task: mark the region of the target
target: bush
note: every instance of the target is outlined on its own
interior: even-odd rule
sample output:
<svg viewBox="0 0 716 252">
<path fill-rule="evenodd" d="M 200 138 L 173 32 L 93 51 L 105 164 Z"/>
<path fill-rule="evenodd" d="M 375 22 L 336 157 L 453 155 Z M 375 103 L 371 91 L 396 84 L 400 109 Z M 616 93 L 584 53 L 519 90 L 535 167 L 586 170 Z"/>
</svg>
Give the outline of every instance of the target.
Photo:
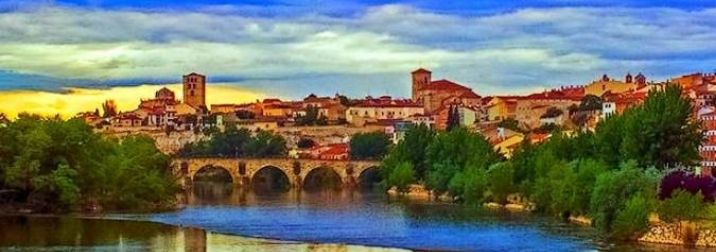
<svg viewBox="0 0 716 252">
<path fill-rule="evenodd" d="M 360 133 L 356 134 L 351 138 L 350 143 L 350 150 L 351 158 L 360 160 L 367 159 L 371 160 L 382 159 L 388 151 L 390 144 L 390 140 L 387 135 L 381 132 L 373 132 L 369 133 Z"/>
<path fill-rule="evenodd" d="M 636 235 L 643 232 L 649 228 L 649 216 L 653 209 L 653 199 L 646 198 L 640 194 L 636 194 L 627 201 L 624 208 L 618 211 L 615 218 L 613 226 L 614 232 L 610 235 L 615 238 L 626 240 L 632 238 Z"/>
<path fill-rule="evenodd" d="M 596 227 L 601 231 L 607 233 L 612 232 L 613 224 L 618 212 L 625 208 L 629 196 L 639 194 L 646 198 L 655 198 L 656 184 L 659 179 L 650 172 L 639 169 L 634 161 L 630 161 L 621 165 L 621 169 L 600 174 L 597 178 L 590 202 L 590 211 Z"/>
<path fill-rule="evenodd" d="M 487 172 L 487 179 L 489 186 L 489 190 L 493 201 L 503 204 L 507 202 L 507 196 L 511 193 L 513 193 L 515 188 L 513 183 L 514 171 L 513 167 L 509 163 L 503 162 L 492 165 Z"/>
<path fill-rule="evenodd" d="M 703 201 L 703 196 L 699 193 L 693 194 L 687 191 L 681 189 L 677 189 L 666 199 L 660 202 L 658 209 L 660 219 L 670 222 L 674 222 L 694 220 L 703 216 L 706 212 L 707 206 Z"/>
<path fill-rule="evenodd" d="M 399 191 L 404 192 L 407 190 L 409 185 L 415 181 L 413 168 L 410 163 L 404 162 L 399 165 L 393 169 L 387 177 L 387 184 L 391 186 L 396 186 Z"/>
</svg>

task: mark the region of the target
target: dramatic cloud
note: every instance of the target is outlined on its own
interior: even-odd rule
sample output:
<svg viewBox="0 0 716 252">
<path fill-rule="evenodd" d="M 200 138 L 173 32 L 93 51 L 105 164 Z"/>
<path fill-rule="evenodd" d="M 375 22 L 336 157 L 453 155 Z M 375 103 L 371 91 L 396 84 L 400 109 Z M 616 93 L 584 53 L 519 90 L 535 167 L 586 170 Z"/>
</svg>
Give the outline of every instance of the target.
<svg viewBox="0 0 716 252">
<path fill-rule="evenodd" d="M 470 14 L 428 10 L 405 5 L 364 6 L 349 2 L 344 5 L 358 11 L 350 15 L 333 15 L 322 12 L 312 13 L 303 5 L 272 6 L 275 15 L 266 15 L 261 7 L 242 5 L 205 6 L 198 8 L 141 9 L 133 8 L 93 8 L 48 4 L 15 9 L 0 14 L 0 69 L 32 78 L 0 78 L 0 89 L 36 88 L 40 82 L 49 91 L 64 86 L 86 86 L 94 83 L 127 83 L 136 80 L 140 83 L 176 80 L 185 72 L 196 71 L 229 81 L 238 86 L 261 88 L 279 96 L 301 97 L 310 92 L 325 94 L 340 92 L 355 96 L 385 92 L 400 96 L 408 96 L 408 72 L 419 66 L 433 68 L 436 78 L 448 78 L 467 84 L 482 94 L 532 91 L 565 84 L 584 84 L 604 73 L 620 76 L 628 72 L 643 72 L 655 80 L 695 71 L 712 71 L 716 62 L 716 9 L 700 8 L 634 8 L 645 4 L 637 1 L 623 7 L 606 7 L 598 4 L 588 7 L 550 7 L 546 4 L 523 9 L 508 7 L 506 12 Z M 426 6 L 417 0 L 415 6 Z M 6 1 L 6 10 L 13 1 Z"/>
</svg>

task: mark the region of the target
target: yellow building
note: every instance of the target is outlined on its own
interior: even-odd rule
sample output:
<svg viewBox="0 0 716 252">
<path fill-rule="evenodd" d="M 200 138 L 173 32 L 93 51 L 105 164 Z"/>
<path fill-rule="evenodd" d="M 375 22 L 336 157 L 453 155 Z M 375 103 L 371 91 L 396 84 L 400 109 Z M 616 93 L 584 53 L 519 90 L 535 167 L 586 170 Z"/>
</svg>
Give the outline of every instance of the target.
<svg viewBox="0 0 716 252">
<path fill-rule="evenodd" d="M 487 108 L 488 120 L 491 121 L 502 120 L 506 118 L 514 118 L 516 109 L 517 101 L 517 97 L 497 96 L 492 98 L 487 104 Z"/>
<path fill-rule="evenodd" d="M 494 149 L 498 151 L 504 156 L 507 158 L 511 157 L 513 152 L 523 141 L 525 137 L 523 134 L 519 133 L 510 136 L 506 138 L 502 141 L 494 145 Z"/>
<path fill-rule="evenodd" d="M 624 82 L 612 79 L 605 75 L 599 80 L 593 82 L 585 87 L 585 95 L 593 95 L 601 97 L 604 93 L 609 92 L 616 94 L 622 93 L 637 89 L 639 85 L 638 83 L 645 82 L 645 78 L 641 74 L 640 73 L 641 78 L 644 78 L 643 80 L 641 79 L 637 82 L 633 82 L 629 74 Z"/>
</svg>

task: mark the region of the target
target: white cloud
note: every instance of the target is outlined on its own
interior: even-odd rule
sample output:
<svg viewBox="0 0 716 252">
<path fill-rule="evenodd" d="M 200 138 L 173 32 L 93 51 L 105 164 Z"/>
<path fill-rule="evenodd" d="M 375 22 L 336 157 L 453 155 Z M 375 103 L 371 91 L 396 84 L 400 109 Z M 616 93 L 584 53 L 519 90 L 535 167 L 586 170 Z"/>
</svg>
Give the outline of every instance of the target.
<svg viewBox="0 0 716 252">
<path fill-rule="evenodd" d="M 674 9 L 580 8 L 525 9 L 483 16 L 463 16 L 439 14 L 403 5 L 387 5 L 367 9 L 362 15 L 339 17 L 311 14 L 292 16 L 265 17 L 243 14 L 246 9 L 229 6 L 214 7 L 195 12 L 168 10 L 164 11 L 108 10 L 46 6 L 0 14 L 0 69 L 65 78 L 85 78 L 101 80 L 154 78 L 172 78 L 189 71 L 200 71 L 211 75 L 261 80 L 274 79 L 281 83 L 297 78 L 327 75 L 333 76 L 384 75 L 391 80 L 397 75 L 406 75 L 413 67 L 424 66 L 435 68 L 437 77 L 443 76 L 470 84 L 479 91 L 496 92 L 533 89 L 548 84 L 584 83 L 606 71 L 613 75 L 642 71 L 652 76 L 665 77 L 685 71 L 709 70 L 716 61 L 716 10 L 687 11 Z"/>
</svg>

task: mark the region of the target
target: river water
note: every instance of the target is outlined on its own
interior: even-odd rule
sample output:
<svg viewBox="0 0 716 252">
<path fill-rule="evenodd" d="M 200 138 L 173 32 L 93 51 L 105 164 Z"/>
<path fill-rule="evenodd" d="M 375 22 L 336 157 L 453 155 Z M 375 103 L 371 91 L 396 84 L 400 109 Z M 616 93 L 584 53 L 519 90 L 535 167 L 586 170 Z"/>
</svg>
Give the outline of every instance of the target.
<svg viewBox="0 0 716 252">
<path fill-rule="evenodd" d="M 0 250 L 26 249 L 32 251 L 49 248 L 45 251 L 60 251 L 77 246 L 91 250 L 129 251 L 140 250 L 172 251 L 296 251 L 320 250 L 325 251 L 379 250 L 374 247 L 424 250 L 473 251 L 581 251 L 602 250 L 625 251 L 697 251 L 697 249 L 671 246 L 635 244 L 615 244 L 600 240 L 593 229 L 565 223 L 550 217 L 491 210 L 463 205 L 429 202 L 420 202 L 390 199 L 381 193 L 350 191 L 326 191 L 320 192 L 290 191 L 283 193 L 257 193 L 223 184 L 196 184 L 193 190 L 182 197 L 187 206 L 179 211 L 149 214 L 116 214 L 104 216 L 102 220 L 81 220 L 74 218 L 0 218 Z M 361 246 L 329 245 L 331 244 L 348 244 Z"/>
</svg>

